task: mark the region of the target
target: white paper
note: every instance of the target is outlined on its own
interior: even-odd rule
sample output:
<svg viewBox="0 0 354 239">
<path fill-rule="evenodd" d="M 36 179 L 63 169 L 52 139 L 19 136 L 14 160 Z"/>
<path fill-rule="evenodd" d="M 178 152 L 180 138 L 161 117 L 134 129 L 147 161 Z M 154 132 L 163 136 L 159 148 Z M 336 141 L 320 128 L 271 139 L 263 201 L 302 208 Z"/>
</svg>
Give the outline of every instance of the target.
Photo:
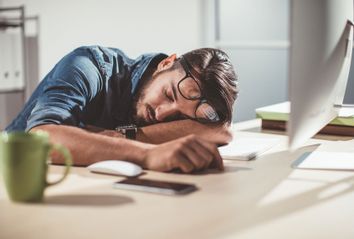
<svg viewBox="0 0 354 239">
<path fill-rule="evenodd" d="M 298 168 L 305 169 L 323 169 L 346 170 L 354 170 L 354 153 L 352 152 L 333 152 L 319 151 L 315 151 L 311 153 L 305 158 L 305 155 L 303 161 L 299 163 L 296 167 Z"/>
<path fill-rule="evenodd" d="M 284 102 L 276 104 L 263 107 L 256 109 L 256 112 L 263 112 L 276 113 L 280 113 L 289 114 L 290 112 L 290 103 L 291 102 L 287 101 L 285 102 Z"/>
<path fill-rule="evenodd" d="M 342 107 L 341 109 L 340 107 L 339 114 L 338 116 L 341 117 L 354 117 L 354 108 L 352 107 Z"/>
<path fill-rule="evenodd" d="M 281 141 L 277 138 L 255 137 L 247 137 L 243 138 L 237 138 L 225 146 L 219 147 L 219 151 L 223 159 L 240 160 L 249 160 L 254 158 L 264 152 L 277 145 Z"/>
</svg>

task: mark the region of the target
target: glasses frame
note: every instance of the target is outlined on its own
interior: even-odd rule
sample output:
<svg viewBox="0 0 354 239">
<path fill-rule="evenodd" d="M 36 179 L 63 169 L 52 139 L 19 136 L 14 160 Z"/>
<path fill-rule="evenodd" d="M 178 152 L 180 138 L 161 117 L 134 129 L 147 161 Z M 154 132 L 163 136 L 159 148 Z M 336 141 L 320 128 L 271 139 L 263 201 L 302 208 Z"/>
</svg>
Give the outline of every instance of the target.
<svg viewBox="0 0 354 239">
<path fill-rule="evenodd" d="M 192 68 L 186 59 L 182 56 L 180 58 L 180 62 L 186 74 L 177 84 L 177 88 L 181 96 L 186 99 L 194 101 L 195 100 L 200 100 L 200 101 L 196 107 L 193 120 L 196 120 L 202 123 L 215 123 L 220 121 L 220 119 L 216 121 L 210 120 L 203 118 L 198 118 L 197 115 L 197 111 L 200 105 L 206 103 L 212 108 L 219 118 L 219 117 L 215 109 L 208 102 L 203 96 L 201 87 L 200 85 L 191 72 L 191 68 L 195 74 L 199 75 L 199 73 Z M 190 78 L 196 83 L 200 92 L 200 97 L 194 98 L 190 98 L 185 96 L 180 89 L 180 85 L 185 79 Z"/>
</svg>

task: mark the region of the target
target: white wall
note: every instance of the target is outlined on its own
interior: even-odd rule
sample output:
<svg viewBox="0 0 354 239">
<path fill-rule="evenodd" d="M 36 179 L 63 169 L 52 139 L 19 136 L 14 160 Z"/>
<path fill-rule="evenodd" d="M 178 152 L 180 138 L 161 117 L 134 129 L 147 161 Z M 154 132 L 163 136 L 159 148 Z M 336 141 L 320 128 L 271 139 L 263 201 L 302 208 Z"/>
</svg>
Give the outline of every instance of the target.
<svg viewBox="0 0 354 239">
<path fill-rule="evenodd" d="M 288 40 L 289 18 L 289 0 L 216 0 L 219 4 L 219 29 L 216 35 L 216 45 L 229 53 L 239 77 L 240 94 L 238 99 L 234 108 L 234 121 L 241 121 L 251 119 L 255 117 L 255 109 L 262 106 L 281 102 L 287 100 L 288 58 L 288 48 L 289 44 Z"/>
<path fill-rule="evenodd" d="M 290 0 L 214 0 L 219 4 L 218 29 L 216 35 L 216 45 L 228 52 L 233 62 L 239 76 L 240 94 L 238 99 L 234 108 L 234 121 L 241 121 L 251 119 L 255 117 L 255 109 L 259 107 L 281 102 L 288 99 L 288 82 L 289 44 L 290 6 Z M 354 104 L 354 69 L 352 66 L 349 78 L 344 103 Z M 354 65 L 354 53 L 353 55 L 352 65 Z"/>
<path fill-rule="evenodd" d="M 131 57 L 135 57 L 143 53 L 161 51 L 167 53 L 181 53 L 201 46 L 202 40 L 201 24 L 202 25 L 201 0 L 152 0 L 146 1 L 138 0 L 25 0 L 0 0 L 3 6 L 10 6 L 25 5 L 27 15 L 40 15 L 40 36 L 39 40 L 40 54 L 40 79 L 46 74 L 62 56 L 78 46 L 96 44 L 121 48 Z"/>
<path fill-rule="evenodd" d="M 288 40 L 289 0 L 150 0 L 146 1 L 142 0 L 0 0 L 0 6 L 15 6 L 25 4 L 27 15 L 39 15 L 40 19 L 39 57 L 40 61 L 40 80 L 62 56 L 78 46 L 96 44 L 121 48 L 130 56 L 134 57 L 146 52 L 160 51 L 168 53 L 182 53 L 195 48 L 201 47 L 205 44 L 214 45 L 223 49 L 230 55 L 240 79 L 240 96 L 234 109 L 235 115 L 235 122 L 255 118 L 254 108 L 287 100 Z M 215 11 L 212 6 L 219 2 L 219 30 L 214 30 L 215 22 L 211 16 Z M 353 86 L 354 73 L 351 73 L 351 86 Z M 353 93 L 350 101 L 354 102 Z"/>
</svg>

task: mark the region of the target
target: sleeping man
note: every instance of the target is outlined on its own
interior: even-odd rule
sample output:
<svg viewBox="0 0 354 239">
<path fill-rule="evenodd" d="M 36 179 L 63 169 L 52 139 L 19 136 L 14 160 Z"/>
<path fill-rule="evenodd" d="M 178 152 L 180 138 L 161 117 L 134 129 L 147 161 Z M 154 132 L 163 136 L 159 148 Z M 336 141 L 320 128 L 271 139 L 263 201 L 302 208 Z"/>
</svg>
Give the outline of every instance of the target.
<svg viewBox="0 0 354 239">
<path fill-rule="evenodd" d="M 233 104 L 237 96 L 237 79 L 228 56 L 219 49 L 204 48 L 191 51 L 178 57 L 174 54 L 170 56 L 161 53 L 153 54 L 145 54 L 135 59 L 130 59 L 119 49 L 96 46 L 84 46 L 76 49 L 62 58 L 40 83 L 20 113 L 6 129 L 7 132 L 16 131 L 30 131 L 43 130 L 49 133 L 51 142 L 65 145 L 72 153 L 75 165 L 85 165 L 104 160 L 121 160 L 133 162 L 147 169 L 162 171 L 180 170 L 186 173 L 202 170 L 211 167 L 224 168 L 216 145 L 227 143 L 231 137 L 228 128 L 231 123 Z M 57 164 L 62 164 L 64 160 L 54 154 L 52 161 Z"/>
</svg>

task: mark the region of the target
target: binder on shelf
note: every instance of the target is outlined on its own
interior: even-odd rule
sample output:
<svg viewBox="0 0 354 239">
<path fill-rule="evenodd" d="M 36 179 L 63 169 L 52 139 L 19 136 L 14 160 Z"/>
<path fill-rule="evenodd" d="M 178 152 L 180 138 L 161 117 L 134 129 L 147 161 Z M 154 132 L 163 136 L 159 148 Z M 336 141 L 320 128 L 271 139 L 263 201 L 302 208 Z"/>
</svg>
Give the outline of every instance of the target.
<svg viewBox="0 0 354 239">
<path fill-rule="evenodd" d="M 262 119 L 262 129 L 279 130 L 286 131 L 286 123 L 289 119 L 290 107 L 289 101 L 281 103 L 267 106 L 256 109 L 256 117 Z M 338 117 L 334 119 L 319 132 L 323 134 L 339 135 L 348 136 L 354 136 L 354 107 L 344 107 L 340 109 Z"/>
<path fill-rule="evenodd" d="M 25 82 L 26 73 L 24 62 L 24 58 L 26 51 L 24 44 L 25 32 L 25 16 L 24 5 L 19 7 L 0 8 L 1 17 L 0 18 L 0 51 L 1 55 L 0 60 L 0 93 L 5 93 L 24 92 L 26 87 Z M 17 14 L 17 17 L 12 16 Z"/>
</svg>

